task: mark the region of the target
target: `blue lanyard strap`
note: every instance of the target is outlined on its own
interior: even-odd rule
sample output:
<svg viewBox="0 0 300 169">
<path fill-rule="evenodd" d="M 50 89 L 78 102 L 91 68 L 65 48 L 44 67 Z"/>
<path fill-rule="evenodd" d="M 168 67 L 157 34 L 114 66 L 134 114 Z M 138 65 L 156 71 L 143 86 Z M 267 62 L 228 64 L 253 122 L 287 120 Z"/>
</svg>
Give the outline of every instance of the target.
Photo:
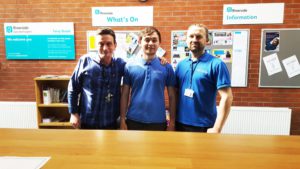
<svg viewBox="0 0 300 169">
<path fill-rule="evenodd" d="M 192 86 L 192 82 L 193 76 L 199 62 L 200 61 L 195 61 L 197 62 L 194 68 L 193 66 L 195 62 L 192 61 L 190 68 L 191 66 L 191 72 L 190 85 L 190 89 Z"/>
</svg>

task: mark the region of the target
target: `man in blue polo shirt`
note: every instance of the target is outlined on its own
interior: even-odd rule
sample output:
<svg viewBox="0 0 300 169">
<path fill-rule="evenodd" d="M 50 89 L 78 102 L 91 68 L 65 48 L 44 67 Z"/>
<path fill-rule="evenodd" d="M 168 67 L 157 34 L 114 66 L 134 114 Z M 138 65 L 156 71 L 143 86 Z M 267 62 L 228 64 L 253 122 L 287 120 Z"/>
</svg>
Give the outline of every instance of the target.
<svg viewBox="0 0 300 169">
<path fill-rule="evenodd" d="M 161 41 L 160 31 L 153 27 L 148 27 L 140 32 L 139 39 L 139 44 L 141 45 L 143 53 L 142 56 L 128 62 L 125 67 L 121 101 L 121 116 L 120 127 L 121 129 L 138 130 L 174 130 L 175 116 L 175 103 L 176 105 L 174 88 L 175 82 L 175 77 L 174 72 L 170 64 L 161 65 L 159 60 L 155 55 Z M 165 86 L 167 88 L 169 99 L 170 122 L 168 126 L 166 122 L 165 101 L 164 92 Z M 131 98 L 129 108 L 128 107 L 128 103 L 131 88 Z"/>
<path fill-rule="evenodd" d="M 225 63 L 221 60 L 205 52 L 205 45 L 209 42 L 208 34 L 208 30 L 205 25 L 197 24 L 189 26 L 187 33 L 187 40 L 186 40 L 188 47 L 191 52 L 191 57 L 185 59 L 178 64 L 175 73 L 179 97 L 176 118 L 176 131 L 194 131 L 212 133 L 220 133 L 229 113 L 233 98 L 231 88 L 230 76 Z M 219 104 L 219 110 L 216 109 L 216 98 L 218 92 L 221 98 Z"/>
</svg>

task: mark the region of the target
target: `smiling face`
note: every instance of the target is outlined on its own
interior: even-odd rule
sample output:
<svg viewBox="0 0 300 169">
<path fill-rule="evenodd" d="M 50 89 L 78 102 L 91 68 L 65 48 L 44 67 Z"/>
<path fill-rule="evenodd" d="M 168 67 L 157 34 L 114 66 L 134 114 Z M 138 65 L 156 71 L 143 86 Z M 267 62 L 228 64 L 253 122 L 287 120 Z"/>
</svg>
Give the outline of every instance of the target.
<svg viewBox="0 0 300 169">
<path fill-rule="evenodd" d="M 188 48 L 190 49 L 192 53 L 197 55 L 198 54 L 203 54 L 204 52 L 205 46 L 208 40 L 207 37 L 206 31 L 204 27 L 194 26 L 192 26 L 188 29 L 187 34 L 187 38 L 186 40 Z"/>
<path fill-rule="evenodd" d="M 160 42 L 159 39 L 159 35 L 155 32 L 151 33 L 153 34 L 143 36 L 140 40 L 140 44 L 142 48 L 144 56 L 146 60 L 150 60 L 154 58 L 155 55 L 157 50 L 158 50 Z"/>
<path fill-rule="evenodd" d="M 98 51 L 100 59 L 109 60 L 112 58 L 114 51 L 116 47 L 116 44 L 115 44 L 113 36 L 109 35 L 110 34 L 107 34 L 103 35 L 97 35 L 98 40 L 99 38 L 98 45 Z"/>
</svg>

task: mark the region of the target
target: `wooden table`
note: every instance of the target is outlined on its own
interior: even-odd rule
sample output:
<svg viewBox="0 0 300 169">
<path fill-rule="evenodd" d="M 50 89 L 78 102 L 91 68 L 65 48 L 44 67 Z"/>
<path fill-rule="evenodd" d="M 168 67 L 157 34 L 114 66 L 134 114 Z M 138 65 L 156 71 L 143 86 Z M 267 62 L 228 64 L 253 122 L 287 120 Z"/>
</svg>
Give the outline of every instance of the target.
<svg viewBox="0 0 300 169">
<path fill-rule="evenodd" d="M 208 169 L 294 169 L 300 168 L 300 136 L 263 136 L 212 134 L 175 132 L 124 131 L 79 130 L 21 129 L 0 129 L 0 156 L 51 156 L 51 158 L 42 169 L 66 169 L 70 168 L 91 169 L 177 169 L 193 169 L 197 168 Z"/>
</svg>

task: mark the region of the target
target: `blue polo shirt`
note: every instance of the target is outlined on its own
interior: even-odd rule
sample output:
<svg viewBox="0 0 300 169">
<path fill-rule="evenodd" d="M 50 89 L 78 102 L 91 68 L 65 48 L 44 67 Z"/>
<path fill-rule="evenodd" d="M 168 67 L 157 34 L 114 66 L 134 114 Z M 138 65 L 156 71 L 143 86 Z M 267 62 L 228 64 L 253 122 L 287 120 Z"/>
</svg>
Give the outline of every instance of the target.
<svg viewBox="0 0 300 169">
<path fill-rule="evenodd" d="M 230 76 L 227 68 L 225 63 L 220 59 L 216 58 L 208 53 L 205 53 L 197 60 L 193 62 L 189 57 L 185 59 L 179 63 L 175 71 L 176 79 L 179 94 L 176 118 L 177 121 L 184 124 L 189 125 L 200 127 L 212 127 L 214 124 L 217 116 L 216 103 L 217 90 L 221 88 L 230 87 L 231 85 Z M 193 98 L 184 95 L 186 89 L 191 89 L 194 91 Z"/>
<path fill-rule="evenodd" d="M 131 87 L 131 98 L 130 103 L 127 114 L 128 119 L 144 123 L 161 123 L 166 122 L 165 107 L 165 103 L 164 90 L 166 86 L 175 86 L 175 77 L 174 72 L 170 64 L 161 65 L 160 61 L 156 56 L 152 61 L 147 63 L 143 58 L 137 56 L 137 58 L 128 62 L 125 67 L 125 71 L 123 83 Z"/>
</svg>

